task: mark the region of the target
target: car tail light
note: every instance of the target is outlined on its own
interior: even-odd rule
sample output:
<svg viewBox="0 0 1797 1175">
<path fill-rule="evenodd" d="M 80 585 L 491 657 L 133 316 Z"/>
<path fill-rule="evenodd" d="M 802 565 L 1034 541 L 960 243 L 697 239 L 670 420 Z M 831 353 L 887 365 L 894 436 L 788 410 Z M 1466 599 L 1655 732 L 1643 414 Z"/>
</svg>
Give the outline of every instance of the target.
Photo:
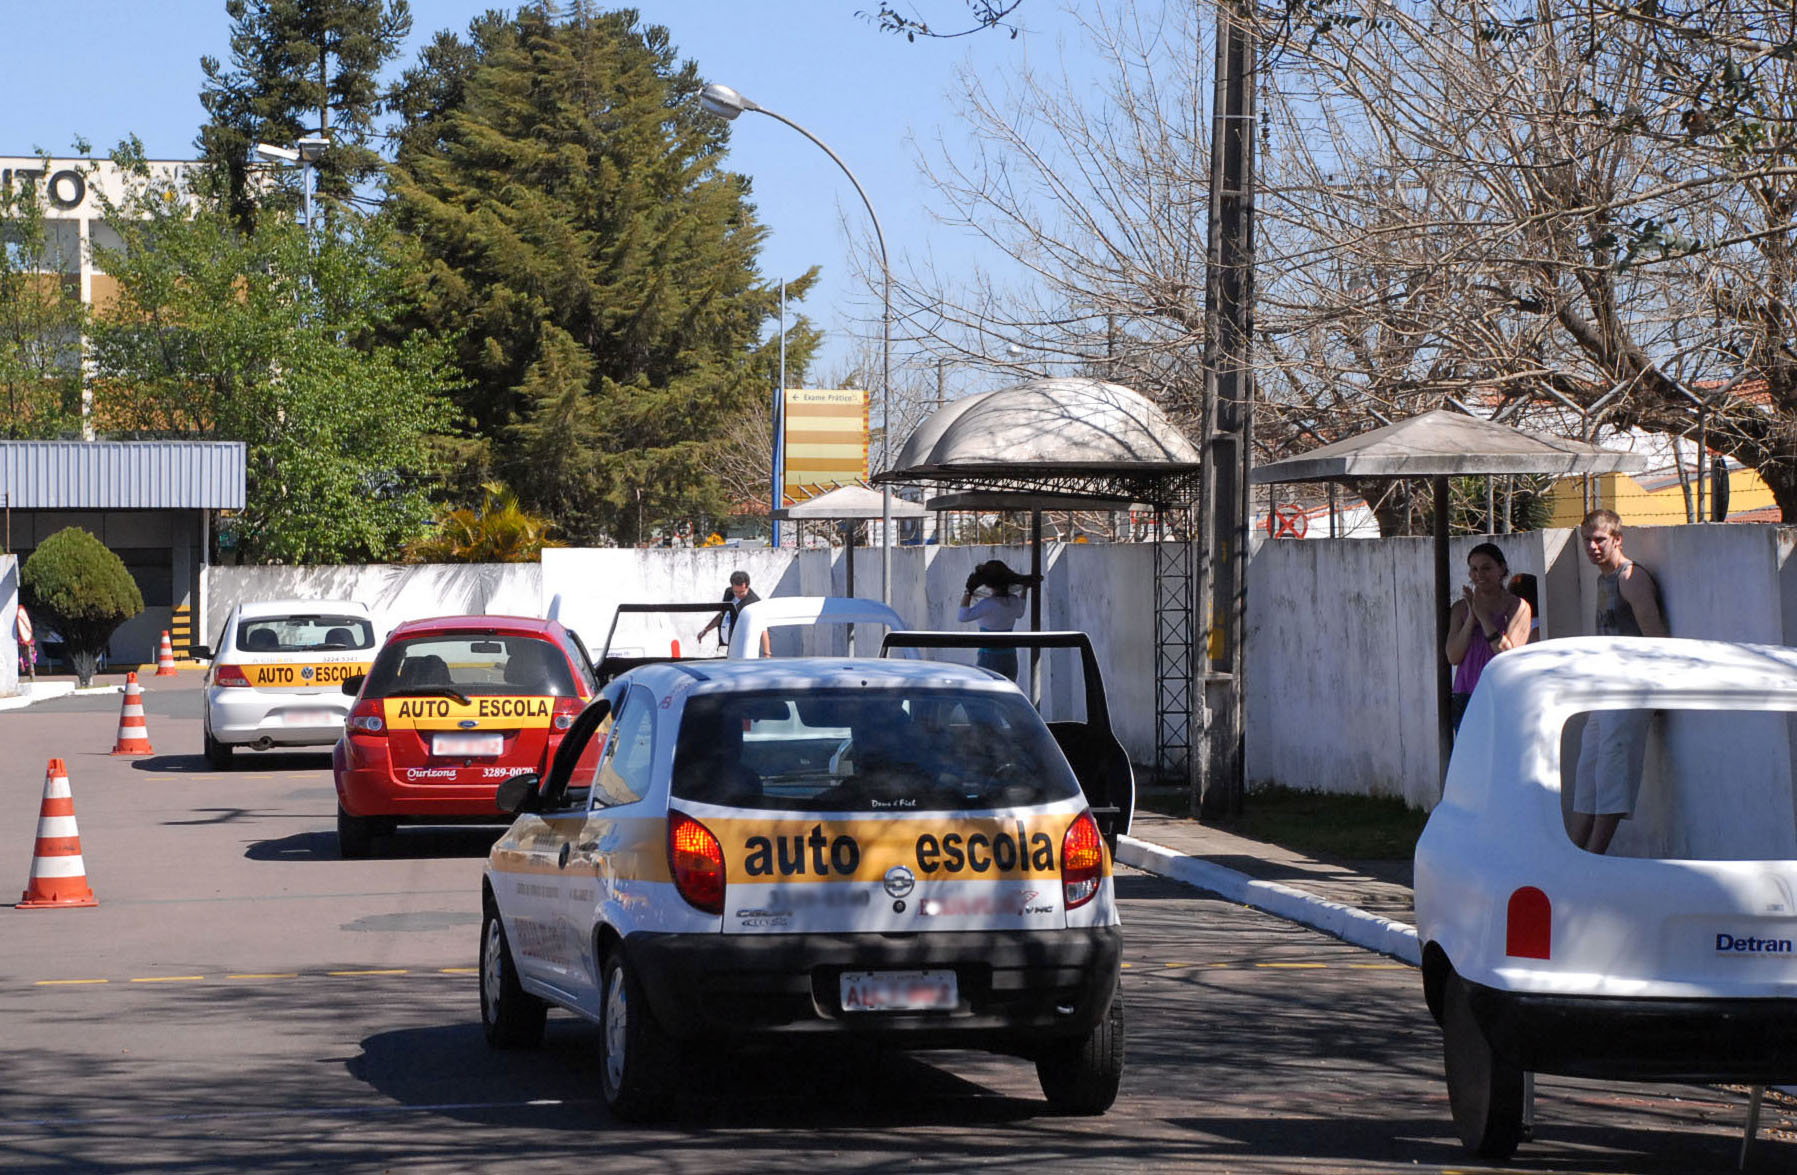
<svg viewBox="0 0 1797 1175">
<path fill-rule="evenodd" d="M 1540 888 L 1525 886 L 1514 891 L 1508 901 L 1506 925 L 1506 956 L 1522 958 L 1551 959 L 1552 902 Z"/>
<path fill-rule="evenodd" d="M 241 666 L 233 664 L 219 664 L 212 667 L 212 683 L 217 686 L 226 687 L 247 687 L 251 684 Z"/>
<path fill-rule="evenodd" d="M 721 845 L 715 836 L 700 822 L 681 813 L 670 811 L 668 829 L 668 855 L 676 889 L 688 903 L 705 913 L 721 915 L 724 907 L 725 870 Z"/>
<path fill-rule="evenodd" d="M 1062 849 L 1062 877 L 1065 907 L 1070 911 L 1091 900 L 1097 893 L 1103 876 L 1105 856 L 1104 844 L 1095 820 L 1090 811 L 1084 811 L 1069 827 L 1064 837 Z"/>
<path fill-rule="evenodd" d="M 555 731 L 565 731 L 571 727 L 583 704 L 579 698 L 557 698 L 553 706 L 552 726 Z"/>
<path fill-rule="evenodd" d="M 346 721 L 347 730 L 351 733 L 371 735 L 385 735 L 385 727 L 382 702 L 377 699 L 364 699 L 357 703 Z"/>
</svg>

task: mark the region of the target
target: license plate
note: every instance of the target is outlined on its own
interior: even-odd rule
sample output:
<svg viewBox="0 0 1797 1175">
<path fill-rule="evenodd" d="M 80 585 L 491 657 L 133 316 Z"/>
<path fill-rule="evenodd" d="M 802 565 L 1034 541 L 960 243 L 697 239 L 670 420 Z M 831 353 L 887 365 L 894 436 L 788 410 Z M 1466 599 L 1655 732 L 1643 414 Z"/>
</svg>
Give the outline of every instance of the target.
<svg viewBox="0 0 1797 1175">
<path fill-rule="evenodd" d="M 492 734 L 436 733 L 432 739 L 432 755 L 451 757 L 497 756 L 503 753 L 503 734 Z"/>
<path fill-rule="evenodd" d="M 924 970 L 919 971 L 845 972 L 840 977 L 841 1006 L 845 1012 L 952 1010 L 958 1005 L 957 975 L 951 970 Z"/>
<path fill-rule="evenodd" d="M 295 726 L 324 726 L 343 723 L 342 712 L 323 709 L 287 710 L 283 715 L 285 724 Z"/>
</svg>

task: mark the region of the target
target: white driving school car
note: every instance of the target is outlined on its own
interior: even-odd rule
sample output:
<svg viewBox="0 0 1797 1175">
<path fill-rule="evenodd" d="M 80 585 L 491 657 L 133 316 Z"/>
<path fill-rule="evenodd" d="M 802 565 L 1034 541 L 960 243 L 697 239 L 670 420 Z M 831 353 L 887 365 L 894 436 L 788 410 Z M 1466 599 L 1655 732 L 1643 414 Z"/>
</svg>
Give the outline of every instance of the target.
<svg viewBox="0 0 1797 1175">
<path fill-rule="evenodd" d="M 503 1048 L 538 1042 L 550 1004 L 598 1023 L 602 1095 L 616 1116 L 645 1119 L 668 1111 L 688 1045 L 845 1036 L 915 1048 L 979 1048 L 1033 1058 L 1048 1102 L 1063 1112 L 1102 1113 L 1114 1100 L 1124 1060 L 1119 927 L 1108 851 L 1072 771 L 1036 711 L 1012 683 L 967 667 L 921 661 L 814 658 L 645 664 L 611 681 L 568 731 L 547 777 L 519 776 L 501 785 L 500 803 L 518 818 L 490 853 L 483 888 L 480 1006 L 488 1041 Z"/>
<path fill-rule="evenodd" d="M 1460 728 L 1440 801 L 1415 850 L 1415 907 L 1428 1006 L 1443 1029 L 1448 1093 L 1457 1130 L 1468 1149 L 1490 1158 L 1506 1158 L 1529 1133 L 1529 1074 L 1540 1072 L 1604 1079 L 1764 1084 L 1797 1080 L 1797 824 L 1792 733 L 1797 720 L 1797 649 L 1675 639 L 1590 638 L 1548 641 L 1499 656 L 1485 669 Z M 1591 717 L 1613 732 L 1634 721 L 1634 738 L 1590 740 L 1618 781 L 1637 785 L 1631 812 L 1602 856 L 1575 845 L 1573 801 L 1585 728 Z"/>
<path fill-rule="evenodd" d="M 351 700 L 341 692 L 344 680 L 367 673 L 379 641 L 367 607 L 357 601 L 292 599 L 244 603 L 230 609 L 214 648 L 196 647 L 195 654 L 212 660 L 204 679 L 204 754 L 214 769 L 228 769 L 235 748 L 333 746 L 342 735 Z"/>
</svg>

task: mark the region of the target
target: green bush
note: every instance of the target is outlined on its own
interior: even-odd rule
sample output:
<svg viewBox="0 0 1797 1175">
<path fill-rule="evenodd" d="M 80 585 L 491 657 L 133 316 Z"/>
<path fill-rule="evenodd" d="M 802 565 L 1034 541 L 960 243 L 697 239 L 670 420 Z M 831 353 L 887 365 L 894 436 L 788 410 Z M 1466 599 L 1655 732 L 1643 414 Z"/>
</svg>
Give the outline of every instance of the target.
<svg viewBox="0 0 1797 1175">
<path fill-rule="evenodd" d="M 140 613 L 144 607 L 141 592 L 120 559 L 89 532 L 72 526 L 48 537 L 25 562 L 20 581 L 29 608 L 63 636 L 65 652 L 75 669 L 80 686 L 89 685 L 110 637 L 123 622 Z"/>
</svg>

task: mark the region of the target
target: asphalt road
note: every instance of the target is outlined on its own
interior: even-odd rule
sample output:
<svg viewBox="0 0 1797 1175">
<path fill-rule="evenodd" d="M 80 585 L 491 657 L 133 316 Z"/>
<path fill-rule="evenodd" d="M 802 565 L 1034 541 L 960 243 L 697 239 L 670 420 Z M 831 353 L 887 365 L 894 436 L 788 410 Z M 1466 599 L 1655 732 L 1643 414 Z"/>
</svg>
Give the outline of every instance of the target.
<svg viewBox="0 0 1797 1175">
<path fill-rule="evenodd" d="M 595 1030 L 558 1014 L 540 1051 L 491 1053 L 480 1036 L 474 973 L 480 867 L 490 835 L 474 830 L 405 831 L 392 857 L 346 863 L 336 857 L 326 754 L 241 755 L 237 771 L 212 773 L 201 758 L 196 674 L 146 682 L 151 758 L 111 758 L 120 696 L 64 700 L 0 714 L 0 853 L 12 853 L 20 887 L 27 876 L 46 759 L 67 761 L 95 909 L 0 911 L 0 1162 L 5 1171 L 474 1171 L 1009 1170 L 1257 1172 L 1440 1172 L 1470 1168 L 1452 1134 L 1435 1031 L 1411 968 L 1168 881 L 1132 872 L 1119 878 L 1127 934 L 1128 1068 L 1117 1107 L 1099 1119 L 1050 1116 L 1027 1063 L 973 1054 L 904 1055 L 781 1051 L 745 1056 L 698 1050 L 675 1121 L 652 1130 L 611 1123 L 596 1098 Z M 1735 1170 L 1743 1112 L 1740 1092 L 1701 1087 L 1612 1086 L 1543 1078 L 1534 1140 L 1518 1152 L 1516 1170 L 1675 1173 Z M 1770 1110 L 1749 1171 L 1797 1170 L 1789 1118 Z"/>
</svg>

